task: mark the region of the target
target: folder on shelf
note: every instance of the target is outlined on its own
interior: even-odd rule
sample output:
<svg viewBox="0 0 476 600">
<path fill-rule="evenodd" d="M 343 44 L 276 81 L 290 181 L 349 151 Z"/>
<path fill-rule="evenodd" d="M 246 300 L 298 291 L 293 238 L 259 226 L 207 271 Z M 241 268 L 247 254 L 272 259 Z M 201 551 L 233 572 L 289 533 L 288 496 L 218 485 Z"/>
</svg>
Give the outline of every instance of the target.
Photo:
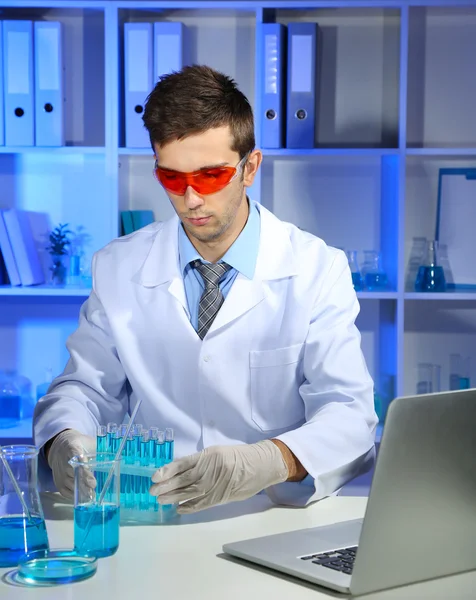
<svg viewBox="0 0 476 600">
<path fill-rule="evenodd" d="M 33 53 L 33 22 L 26 20 L 3 21 L 4 96 L 5 126 L 5 146 L 34 146 L 34 76 Z"/>
<path fill-rule="evenodd" d="M 13 252 L 9 237 L 4 220 L 4 210 L 0 210 L 0 251 L 2 255 L 8 277 L 12 286 L 21 286 L 21 281 L 19 273 Z"/>
<path fill-rule="evenodd" d="M 318 27 L 316 23 L 296 23 L 288 23 L 288 60 L 286 146 L 293 149 L 314 148 L 316 117 L 317 89 L 317 75 Z"/>
<path fill-rule="evenodd" d="M 63 108 L 63 65 L 62 42 L 62 26 L 60 22 L 44 21 L 34 23 L 35 67 L 35 140 L 37 146 L 64 146 Z"/>
<path fill-rule="evenodd" d="M 284 127 L 286 118 L 285 111 L 285 100 L 286 32 L 285 26 L 277 23 L 264 23 L 261 27 L 263 58 L 263 71 L 261 95 L 262 100 L 261 129 L 261 147 L 266 148 L 282 148 L 284 144 Z"/>
<path fill-rule="evenodd" d="M 127 235 L 131 233 L 133 233 L 134 229 L 131 211 L 126 210 L 128 211 L 121 211 L 122 236 L 123 235 Z"/>
<path fill-rule="evenodd" d="M 184 65 L 184 41 L 185 29 L 183 24 L 179 22 L 156 22 L 154 25 L 154 85 L 160 77 L 172 72 L 181 70 Z"/>
<path fill-rule="evenodd" d="M 5 144 L 4 135 L 4 102 L 3 79 L 3 28 L 1 20 L 0 23 L 0 146 L 3 146 Z"/>
<path fill-rule="evenodd" d="M 132 210 L 131 213 L 134 231 L 142 228 L 154 222 L 154 215 L 152 210 Z"/>
<path fill-rule="evenodd" d="M 22 285 L 27 286 L 41 284 L 45 282 L 44 275 L 35 241 L 32 232 L 28 214 L 26 211 L 11 209 L 3 212 L 4 221 Z"/>
<path fill-rule="evenodd" d="M 150 140 L 142 119 L 145 101 L 152 88 L 153 66 L 153 35 L 151 23 L 124 23 L 124 46 L 125 54 L 124 58 L 125 78 L 125 146 L 131 148 L 145 148 L 150 147 Z"/>
</svg>

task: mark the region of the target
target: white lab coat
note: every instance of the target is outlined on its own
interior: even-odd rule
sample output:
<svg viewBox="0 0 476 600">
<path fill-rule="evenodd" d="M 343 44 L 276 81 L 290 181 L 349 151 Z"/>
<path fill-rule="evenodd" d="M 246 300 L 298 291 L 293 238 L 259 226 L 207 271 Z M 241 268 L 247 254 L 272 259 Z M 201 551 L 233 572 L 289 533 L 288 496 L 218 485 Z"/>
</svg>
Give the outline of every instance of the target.
<svg viewBox="0 0 476 600">
<path fill-rule="evenodd" d="M 267 490 L 274 502 L 300 506 L 332 494 L 359 473 L 370 468 L 374 459 L 374 438 L 377 421 L 373 401 L 373 386 L 360 347 L 360 335 L 354 323 L 359 308 L 346 256 L 314 236 L 276 218 L 271 212 L 258 205 L 261 215 L 260 245 L 254 278 L 250 280 L 239 273 L 203 342 L 190 323 L 178 255 L 178 218 L 149 226 L 111 242 L 93 257 L 93 290 L 81 309 L 78 327 L 66 343 L 71 356 L 63 373 L 53 381 L 47 395 L 40 400 L 34 414 L 34 438 L 39 447 L 64 428 L 73 428 L 95 437 L 97 424 L 121 423 L 126 412 L 142 397 L 137 423 L 174 429 L 176 458 L 213 445 L 249 443 L 273 437 L 282 440 L 299 459 L 309 474 L 302 483 L 285 482 Z M 39 474 L 45 488 L 51 485 L 51 472 L 41 459 Z"/>
</svg>

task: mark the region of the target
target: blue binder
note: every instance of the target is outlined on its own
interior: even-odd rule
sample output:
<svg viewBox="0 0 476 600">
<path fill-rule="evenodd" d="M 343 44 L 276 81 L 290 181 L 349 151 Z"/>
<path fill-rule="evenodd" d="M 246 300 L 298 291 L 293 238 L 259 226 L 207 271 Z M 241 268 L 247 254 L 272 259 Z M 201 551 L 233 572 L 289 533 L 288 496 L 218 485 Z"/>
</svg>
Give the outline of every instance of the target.
<svg viewBox="0 0 476 600">
<path fill-rule="evenodd" d="M 5 112 L 5 146 L 34 146 L 34 77 L 33 54 L 33 21 L 21 21 L 3 21 L 4 94 Z"/>
<path fill-rule="evenodd" d="M 63 89 L 62 26 L 60 22 L 44 21 L 34 23 L 35 57 L 35 140 L 37 146 L 64 146 L 63 108 L 64 97 Z"/>
<path fill-rule="evenodd" d="M 4 102 L 3 79 L 3 28 L 1 20 L 0 23 L 0 146 L 3 146 L 5 144 L 4 133 Z"/>
<path fill-rule="evenodd" d="M 284 136 L 286 115 L 285 114 L 285 98 L 286 90 L 285 86 L 286 46 L 286 26 L 276 23 L 263 23 L 262 28 L 263 70 L 261 96 L 262 100 L 261 129 L 261 147 L 266 148 L 282 148 L 284 144 Z"/>
<path fill-rule="evenodd" d="M 125 73 L 125 146 L 131 148 L 145 148 L 150 147 L 150 139 L 142 121 L 145 101 L 153 86 L 152 78 L 153 66 L 153 35 L 151 23 L 125 23 L 124 28 L 124 41 L 125 55 L 124 59 Z"/>
<path fill-rule="evenodd" d="M 289 23 L 288 28 L 288 77 L 286 146 L 294 149 L 314 147 L 316 118 L 317 88 L 316 80 L 317 76 L 317 43 L 318 27 L 316 23 Z"/>
<path fill-rule="evenodd" d="M 184 33 L 185 29 L 183 24 L 179 22 L 155 22 L 154 27 L 154 85 L 162 75 L 181 70 L 184 65 Z"/>
</svg>

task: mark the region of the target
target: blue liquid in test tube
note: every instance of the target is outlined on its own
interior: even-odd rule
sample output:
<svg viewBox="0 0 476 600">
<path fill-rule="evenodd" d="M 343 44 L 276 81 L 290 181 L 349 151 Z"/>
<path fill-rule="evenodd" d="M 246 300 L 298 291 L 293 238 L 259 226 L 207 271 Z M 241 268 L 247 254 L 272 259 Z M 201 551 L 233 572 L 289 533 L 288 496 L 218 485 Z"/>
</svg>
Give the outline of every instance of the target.
<svg viewBox="0 0 476 600">
<path fill-rule="evenodd" d="M 149 477 L 140 477 L 141 482 L 140 491 L 140 510 L 148 510 L 149 506 Z M 149 432 L 147 431 L 142 434 L 141 446 L 140 451 L 140 466 L 149 466 L 149 448 L 150 450 L 149 441 Z"/>
<path fill-rule="evenodd" d="M 136 445 L 134 437 L 131 431 L 127 439 L 125 447 L 125 456 L 124 461 L 126 465 L 134 465 L 136 458 Z M 134 508 L 134 475 L 128 474 L 124 476 L 126 480 L 125 488 L 125 506 L 128 508 Z"/>
<path fill-rule="evenodd" d="M 174 458 L 174 432 L 172 428 L 167 428 L 165 431 L 165 448 L 166 456 L 165 460 L 166 464 L 172 462 Z"/>
<path fill-rule="evenodd" d="M 107 452 L 114 452 L 114 441 L 115 437 L 118 427 L 116 423 L 108 423 L 107 428 Z"/>
<path fill-rule="evenodd" d="M 107 452 L 108 443 L 107 434 L 107 430 L 106 426 L 98 426 L 97 431 L 97 437 L 96 450 L 97 454 Z M 97 472 L 97 482 L 96 495 L 98 499 L 105 482 L 107 475 L 108 474 L 101 472 Z"/>
</svg>

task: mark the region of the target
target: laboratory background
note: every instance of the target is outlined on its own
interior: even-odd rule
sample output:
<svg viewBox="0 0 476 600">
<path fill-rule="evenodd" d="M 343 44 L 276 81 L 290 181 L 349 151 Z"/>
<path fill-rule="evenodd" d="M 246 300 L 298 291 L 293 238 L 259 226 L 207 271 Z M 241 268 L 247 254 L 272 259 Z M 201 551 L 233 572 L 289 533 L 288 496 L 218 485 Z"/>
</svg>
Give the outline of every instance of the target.
<svg viewBox="0 0 476 600">
<path fill-rule="evenodd" d="M 280 217 L 346 251 L 361 309 L 357 322 L 367 363 L 375 384 L 375 407 L 380 420 L 376 444 L 381 437 L 389 404 L 398 396 L 471 387 L 476 378 L 476 118 L 476 1 L 410 1 L 212 0 L 208 1 L 0 0 L 0 444 L 31 443 L 33 406 L 67 362 L 66 339 L 76 329 L 80 307 L 91 290 L 91 255 L 113 239 L 172 216 L 173 208 L 153 175 L 153 154 L 141 120 L 145 98 L 160 75 L 193 63 L 206 64 L 234 78 L 254 109 L 257 147 L 262 149 L 264 161 L 249 195 Z M 367 495 L 371 474 L 350 483 L 342 493 Z M 292 35 L 311 40 L 287 51 Z"/>
</svg>

